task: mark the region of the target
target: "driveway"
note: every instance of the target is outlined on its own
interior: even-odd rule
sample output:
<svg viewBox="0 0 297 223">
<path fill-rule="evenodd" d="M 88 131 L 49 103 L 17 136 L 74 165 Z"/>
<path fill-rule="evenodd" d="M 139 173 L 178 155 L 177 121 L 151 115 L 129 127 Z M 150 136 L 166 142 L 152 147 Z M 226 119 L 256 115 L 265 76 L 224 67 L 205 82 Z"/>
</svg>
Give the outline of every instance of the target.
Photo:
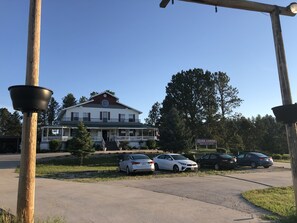
<svg viewBox="0 0 297 223">
<path fill-rule="evenodd" d="M 185 222 L 221 223 L 240 222 L 263 222 L 259 218 L 264 212 L 246 203 L 240 196 L 241 191 L 272 186 L 284 186 L 291 185 L 291 172 L 283 168 L 277 168 L 272 171 L 264 172 L 260 169 L 250 174 L 238 174 L 227 176 L 183 177 L 144 180 L 116 181 L 94 183 L 80 183 L 38 178 L 36 180 L 36 204 L 35 209 L 36 217 L 44 219 L 50 216 L 63 217 L 68 222 L 105 222 L 109 223 L 128 222 L 135 223 L 141 222 L 145 223 L 158 222 L 166 223 Z M 17 156 L 0 156 L 0 207 L 11 210 L 15 214 L 16 207 L 18 176 L 12 167 L 18 162 Z"/>
</svg>

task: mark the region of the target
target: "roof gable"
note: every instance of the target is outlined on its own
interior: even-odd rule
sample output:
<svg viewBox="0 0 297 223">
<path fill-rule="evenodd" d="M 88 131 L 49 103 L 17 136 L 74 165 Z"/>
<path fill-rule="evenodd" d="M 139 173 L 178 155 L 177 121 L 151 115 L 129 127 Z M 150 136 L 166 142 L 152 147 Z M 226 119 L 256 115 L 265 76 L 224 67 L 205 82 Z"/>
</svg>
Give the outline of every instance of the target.
<svg viewBox="0 0 297 223">
<path fill-rule="evenodd" d="M 92 96 L 89 100 L 89 101 L 78 104 L 64 109 L 62 110 L 66 110 L 77 107 L 92 107 L 111 108 L 115 108 L 130 109 L 140 114 L 142 113 L 142 112 L 136 109 L 130 107 L 121 103 L 120 103 L 118 98 L 111 94 L 107 91 L 106 91 L 99 94 Z"/>
<path fill-rule="evenodd" d="M 119 99 L 113 95 L 106 91 L 105 92 L 95 95 L 90 98 L 90 104 L 102 104 L 103 99 L 104 100 L 108 100 L 110 104 L 114 104 L 118 103 L 118 101 Z"/>
</svg>

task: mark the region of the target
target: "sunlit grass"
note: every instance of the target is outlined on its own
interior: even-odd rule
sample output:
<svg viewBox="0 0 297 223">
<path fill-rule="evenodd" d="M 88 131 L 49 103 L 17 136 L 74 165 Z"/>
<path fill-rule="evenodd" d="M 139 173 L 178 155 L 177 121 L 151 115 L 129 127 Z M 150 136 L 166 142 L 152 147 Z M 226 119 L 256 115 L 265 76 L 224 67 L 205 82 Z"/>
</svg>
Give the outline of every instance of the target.
<svg viewBox="0 0 297 223">
<path fill-rule="evenodd" d="M 243 197 L 255 205 L 262 208 L 267 210 L 280 217 L 281 222 L 292 222 L 297 223 L 296 210 L 293 188 L 291 187 L 277 187 L 275 188 L 270 188 L 259 190 L 255 190 L 249 191 L 242 193 Z"/>
<path fill-rule="evenodd" d="M 19 223 L 19 221 L 17 221 L 16 217 L 8 212 L 4 210 L 0 209 L 0 223 Z M 48 217 L 45 219 L 36 219 L 35 222 L 38 223 L 66 223 L 65 219 L 62 217 Z"/>
<path fill-rule="evenodd" d="M 203 169 L 198 171 L 190 172 L 173 173 L 172 171 L 157 171 L 152 174 L 144 174 L 140 173 L 127 176 L 124 172 L 119 172 L 118 167 L 118 154 L 112 154 L 104 155 L 96 154 L 84 160 L 84 165 L 80 166 L 77 158 L 70 156 L 61 157 L 53 158 L 48 158 L 41 160 L 39 160 L 36 166 L 36 176 L 39 177 L 51 178 L 65 180 L 84 182 L 95 182 L 111 180 L 146 179 L 158 178 L 173 177 L 190 177 L 195 176 L 216 175 L 220 174 L 221 175 L 229 174 L 235 171 L 223 171 L 207 170 Z M 149 154 L 152 158 L 155 154 Z"/>
<path fill-rule="evenodd" d="M 68 155 L 69 156 L 50 158 L 45 158 L 38 161 L 36 167 L 36 176 L 39 177 L 50 178 L 64 180 L 84 182 L 95 182 L 112 180 L 145 179 L 159 178 L 204 176 L 207 175 L 225 175 L 235 173 L 246 173 L 251 170 L 226 170 L 218 171 L 210 169 L 200 169 L 199 171 L 189 172 L 174 173 L 171 171 L 156 171 L 152 174 L 144 174 L 140 173 L 127 176 L 124 172 L 119 172 L 118 170 L 119 154 L 96 154 L 84 159 L 84 164 L 80 167 L 80 161 L 75 157 Z M 157 154 L 146 154 L 152 158 Z"/>
</svg>

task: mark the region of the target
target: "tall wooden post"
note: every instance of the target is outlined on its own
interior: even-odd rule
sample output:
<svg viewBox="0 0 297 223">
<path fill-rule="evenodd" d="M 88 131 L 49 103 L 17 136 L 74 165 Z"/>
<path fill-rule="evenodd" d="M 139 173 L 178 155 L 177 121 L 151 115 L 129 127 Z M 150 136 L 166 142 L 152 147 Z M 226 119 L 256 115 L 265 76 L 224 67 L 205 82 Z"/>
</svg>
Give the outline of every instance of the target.
<svg viewBox="0 0 297 223">
<path fill-rule="evenodd" d="M 35 190 L 35 178 L 36 156 L 37 127 L 37 113 L 24 113 L 23 121 L 22 134 L 21 155 L 20 170 L 18 190 L 17 213 L 18 221 L 25 223 L 34 223 L 34 212 Z M 40 47 L 40 32 L 41 10 L 41 0 L 30 0 L 29 24 L 28 31 L 27 61 L 26 74 L 26 80 L 24 84 L 38 86 L 39 78 L 39 69 Z"/>
<path fill-rule="evenodd" d="M 282 99 L 283 105 L 292 104 L 292 100 L 289 81 L 286 61 L 285 52 L 283 41 L 280 20 L 279 13 L 279 9 L 276 5 L 274 12 L 270 13 L 271 17 L 273 33 L 275 47 L 277 62 L 278 70 L 280 85 Z M 295 198 L 295 202 L 297 205 L 297 131 L 296 124 L 295 123 L 291 124 L 287 124 L 286 126 L 287 138 L 288 146 L 291 157 L 291 165 L 293 182 L 293 186 Z"/>
</svg>

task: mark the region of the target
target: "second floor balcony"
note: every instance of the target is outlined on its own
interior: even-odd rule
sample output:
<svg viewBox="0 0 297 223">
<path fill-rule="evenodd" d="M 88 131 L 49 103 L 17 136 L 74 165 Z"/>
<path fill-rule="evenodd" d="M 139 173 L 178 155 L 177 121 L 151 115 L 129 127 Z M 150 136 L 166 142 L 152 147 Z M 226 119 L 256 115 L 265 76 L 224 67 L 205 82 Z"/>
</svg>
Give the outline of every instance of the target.
<svg viewBox="0 0 297 223">
<path fill-rule="evenodd" d="M 58 121 L 62 124 L 73 123 L 75 123 L 82 122 L 86 124 L 89 123 L 140 123 L 140 119 L 122 119 L 124 118 L 119 119 L 115 119 L 101 118 L 103 119 L 98 118 L 80 117 L 64 117 Z"/>
</svg>

